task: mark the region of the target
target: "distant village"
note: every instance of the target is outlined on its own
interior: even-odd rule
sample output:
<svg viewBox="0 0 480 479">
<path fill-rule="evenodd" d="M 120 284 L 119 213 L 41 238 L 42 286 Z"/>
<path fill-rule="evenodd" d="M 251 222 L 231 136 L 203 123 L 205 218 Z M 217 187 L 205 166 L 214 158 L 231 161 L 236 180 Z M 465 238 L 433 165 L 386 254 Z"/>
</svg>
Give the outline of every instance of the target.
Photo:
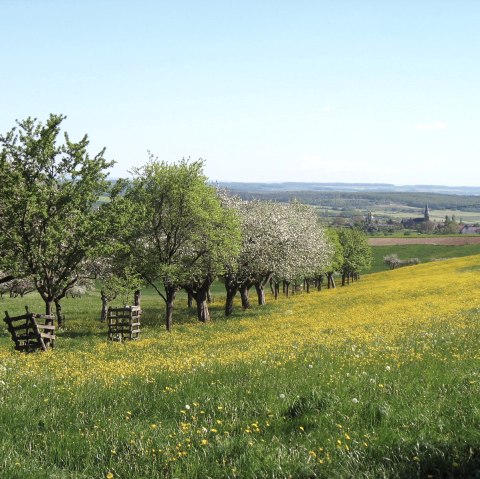
<svg viewBox="0 0 480 479">
<path fill-rule="evenodd" d="M 370 211 L 366 216 L 364 220 L 364 227 L 366 231 L 373 233 L 382 231 L 401 230 L 407 231 L 412 230 L 419 232 L 443 234 L 480 234 L 480 226 L 469 224 L 456 220 L 455 215 L 445 217 L 444 221 L 431 220 L 428 204 L 425 207 L 423 216 L 414 218 L 403 219 L 399 222 L 392 219 L 383 222 L 379 220 Z"/>
</svg>

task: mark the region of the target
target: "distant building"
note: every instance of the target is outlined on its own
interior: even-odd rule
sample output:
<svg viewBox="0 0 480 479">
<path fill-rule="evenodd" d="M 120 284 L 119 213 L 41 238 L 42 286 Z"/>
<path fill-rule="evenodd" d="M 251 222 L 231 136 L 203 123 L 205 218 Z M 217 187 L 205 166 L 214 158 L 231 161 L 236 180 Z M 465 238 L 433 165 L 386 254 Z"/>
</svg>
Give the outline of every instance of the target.
<svg viewBox="0 0 480 479">
<path fill-rule="evenodd" d="M 430 213 L 429 209 L 428 204 L 426 204 L 423 217 L 417 218 L 402 219 L 401 223 L 404 229 L 417 229 L 430 223 Z"/>
<path fill-rule="evenodd" d="M 459 232 L 461 234 L 480 234 L 480 227 L 476 227 L 471 225 L 463 225 Z"/>
<path fill-rule="evenodd" d="M 428 205 L 427 203 L 424 211 L 424 221 L 427 222 L 425 221 L 430 221 L 430 214 Z"/>
</svg>

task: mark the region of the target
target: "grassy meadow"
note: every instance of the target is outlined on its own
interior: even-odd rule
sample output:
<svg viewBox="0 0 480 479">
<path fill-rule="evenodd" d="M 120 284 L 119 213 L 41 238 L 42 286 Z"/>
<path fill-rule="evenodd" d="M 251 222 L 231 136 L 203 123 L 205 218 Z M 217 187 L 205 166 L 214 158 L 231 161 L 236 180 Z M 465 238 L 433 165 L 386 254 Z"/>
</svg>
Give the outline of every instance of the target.
<svg viewBox="0 0 480 479">
<path fill-rule="evenodd" d="M 397 254 L 399 258 L 404 260 L 410 258 L 419 258 L 422 263 L 472 255 L 480 254 L 480 244 L 458 245 L 441 245 L 419 244 L 413 244 L 409 245 L 399 245 L 377 246 L 372 247 L 373 260 L 372 261 L 372 266 L 369 272 L 372 273 L 388 270 L 390 268 L 384 262 L 383 258 L 390 254 Z"/>
<path fill-rule="evenodd" d="M 99 322 L 100 300 L 97 293 L 65 301 L 66 329 L 59 332 L 55 350 L 27 355 L 16 353 L 5 330 L 0 337 L 0 477 L 9 479 L 72 478 L 375 478 L 420 478 L 477 477 L 480 473 L 480 256 L 471 256 L 363 276 L 361 282 L 342 288 L 283 298 L 244 312 L 238 307 L 231 318 L 224 318 L 221 291 L 215 291 L 211 323 L 199 324 L 180 296 L 172 333 L 163 330 L 163 305 L 158 297 L 147 290 L 142 303 L 144 311 L 141 339 L 135 342 L 107 343 L 105 325 Z M 21 299 L 4 299 L 1 306 L 11 314 L 21 313 L 25 303 L 33 310 L 43 307 L 34 294 Z"/>
</svg>

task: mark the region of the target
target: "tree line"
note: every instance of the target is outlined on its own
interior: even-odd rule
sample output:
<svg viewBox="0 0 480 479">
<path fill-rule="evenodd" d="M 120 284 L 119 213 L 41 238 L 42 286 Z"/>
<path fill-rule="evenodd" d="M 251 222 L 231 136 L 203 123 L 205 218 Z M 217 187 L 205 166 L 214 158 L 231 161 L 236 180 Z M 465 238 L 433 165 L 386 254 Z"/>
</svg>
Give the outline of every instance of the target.
<svg viewBox="0 0 480 479">
<path fill-rule="evenodd" d="M 62 115 L 51 115 L 44 124 L 32 118 L 17 122 L 15 127 L 0 138 L 0 284 L 28 279 L 44 301 L 46 314 L 51 314 L 55 306 L 58 319 L 62 317 L 61 300 L 75 289 L 95 280 L 100 282 L 103 310 L 122 291 L 132 291 L 142 284 L 151 286 L 165 302 L 165 323 L 167 330 L 171 330 L 176 295 L 181 288 L 187 292 L 190 301 L 195 302 L 198 320 L 209 320 L 208 295 L 212 283 L 219 278 L 224 283 L 226 291 L 225 315 L 231 315 L 235 296 L 240 293 L 242 308 L 250 308 L 249 292 L 254 289 L 259 305 L 265 304 L 265 288 L 270 287 L 276 299 L 281 288 L 288 295 L 290 287 L 304 284 L 308 291 L 311 285 L 320 288 L 325 277 L 328 287 L 335 287 L 334 274 L 341 273 L 343 284 L 357 277 L 359 272 L 370 265 L 371 253 L 365 235 L 356 229 L 324 229 L 313 208 L 297 202 L 279 203 L 272 201 L 246 200 L 210 185 L 203 171 L 204 161 L 183 160 L 170 164 L 159 160 L 151 154 L 145 165 L 132 168 L 132 179 L 108 182 L 108 173 L 114 162 L 105 159 L 105 149 L 91 157 L 87 150 L 89 142 L 86 135 L 77 142 L 72 141 L 67 133 L 61 134 Z M 108 201 L 98 204 L 100 195 L 108 196 Z"/>
<path fill-rule="evenodd" d="M 245 185 L 244 189 L 238 189 L 238 194 L 246 199 L 253 198 L 285 202 L 297 199 L 303 203 L 340 210 L 374 210 L 378 205 L 382 206 L 386 204 L 401 205 L 423 209 L 427 203 L 431 209 L 440 210 L 447 209 L 465 211 L 480 211 L 480 197 L 476 195 L 466 195 L 424 192 L 380 192 L 362 191 L 354 192 L 332 191 L 306 191 L 302 190 L 296 191 L 249 191 Z"/>
</svg>

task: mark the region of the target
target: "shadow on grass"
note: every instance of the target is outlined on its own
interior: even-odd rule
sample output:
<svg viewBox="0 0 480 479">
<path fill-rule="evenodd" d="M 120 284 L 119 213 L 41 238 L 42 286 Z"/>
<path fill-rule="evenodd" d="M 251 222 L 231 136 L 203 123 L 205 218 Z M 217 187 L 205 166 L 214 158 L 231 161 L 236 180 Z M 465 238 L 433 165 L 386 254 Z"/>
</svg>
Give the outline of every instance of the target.
<svg viewBox="0 0 480 479">
<path fill-rule="evenodd" d="M 451 447 L 448 445 L 440 445 L 438 446 L 420 447 L 419 453 L 412 462 L 398 464 L 397 477 L 401 479 L 409 479 L 415 477 L 421 478 L 442 479 L 480 479 L 480 448 L 464 445 L 460 448 Z"/>
<path fill-rule="evenodd" d="M 61 330 L 57 335 L 57 339 L 69 339 L 92 338 L 107 338 L 108 331 L 108 327 L 105 323 L 105 331 L 78 330 Z"/>
<path fill-rule="evenodd" d="M 236 306 L 230 316 L 225 316 L 225 304 L 218 300 L 213 303 L 208 305 L 211 321 L 218 322 L 227 322 L 244 319 L 257 317 L 262 315 L 271 313 L 275 307 L 275 303 L 268 303 L 263 306 L 259 306 L 253 303 L 251 308 L 244 310 L 240 306 Z M 173 328 L 175 325 L 194 324 L 198 323 L 196 308 L 195 303 L 191 309 L 184 304 L 178 305 L 176 303 L 173 314 Z M 143 311 L 142 320 L 142 325 L 149 327 L 155 328 L 159 326 L 164 327 L 165 323 L 165 307 L 142 307 Z"/>
</svg>

